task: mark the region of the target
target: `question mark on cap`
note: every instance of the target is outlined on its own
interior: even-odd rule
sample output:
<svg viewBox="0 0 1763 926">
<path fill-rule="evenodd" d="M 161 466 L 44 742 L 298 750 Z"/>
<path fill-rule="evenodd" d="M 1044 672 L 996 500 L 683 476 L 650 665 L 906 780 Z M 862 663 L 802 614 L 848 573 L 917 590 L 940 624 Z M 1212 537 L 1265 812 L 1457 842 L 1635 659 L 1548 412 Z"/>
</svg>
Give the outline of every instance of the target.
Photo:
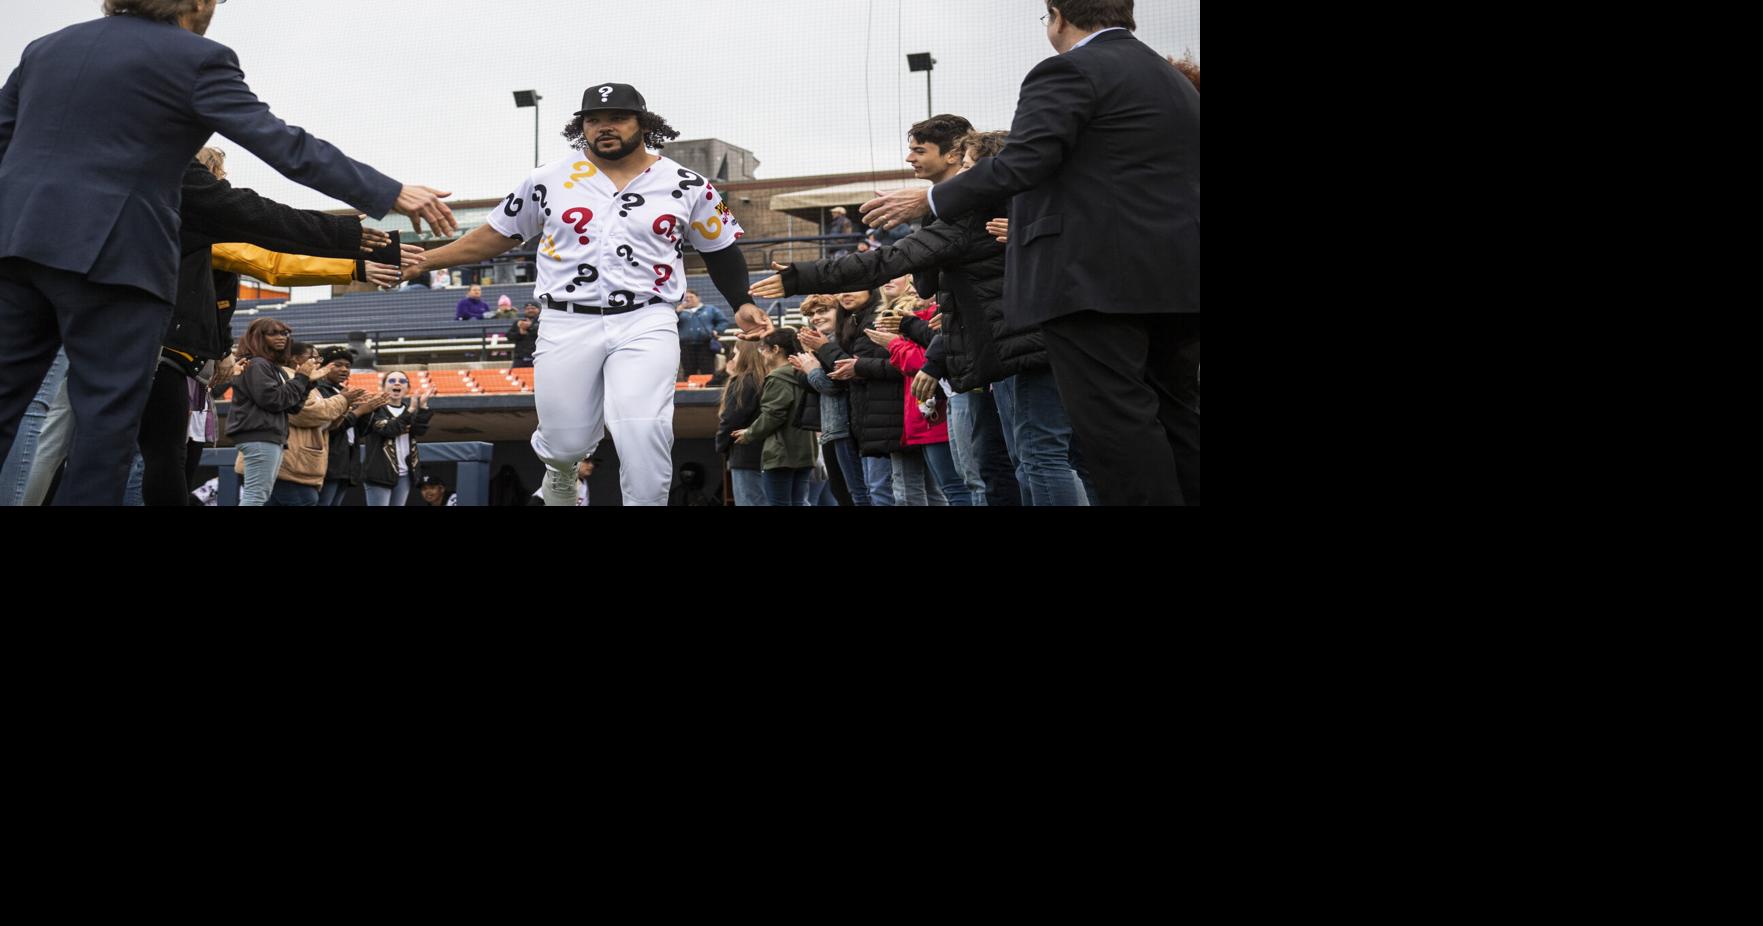
<svg viewBox="0 0 1763 926">
<path fill-rule="evenodd" d="M 674 233 L 678 223 L 678 218 L 670 213 L 656 217 L 652 225 L 652 229 L 656 234 L 665 236 L 670 240 L 674 240 Z"/>
<path fill-rule="evenodd" d="M 672 193 L 675 198 L 683 198 L 683 191 L 693 187 L 705 186 L 706 182 L 702 177 L 686 169 L 678 169 L 677 174 L 685 179 L 679 184 L 679 188 Z"/>
<path fill-rule="evenodd" d="M 562 220 L 566 223 L 570 223 L 580 237 L 580 243 L 587 244 L 590 239 L 584 234 L 593 217 L 592 210 L 577 206 L 565 211 L 562 216 Z M 580 216 L 579 221 L 575 216 Z"/>
<path fill-rule="evenodd" d="M 573 188 L 577 182 L 593 176 L 598 172 L 592 163 L 587 161 L 578 161 L 573 164 L 570 180 L 563 185 L 567 189 Z"/>
<path fill-rule="evenodd" d="M 548 193 L 547 187 L 541 184 L 535 184 L 533 198 L 544 210 L 546 215 L 550 215 L 552 211 L 548 208 L 546 200 Z"/>
<path fill-rule="evenodd" d="M 609 85 L 598 88 L 598 91 L 601 95 L 601 101 L 599 102 L 605 103 L 613 89 L 613 87 Z"/>
<path fill-rule="evenodd" d="M 585 285 L 596 281 L 599 275 L 597 269 L 592 264 L 583 263 L 578 266 L 578 276 L 573 279 L 570 284 L 566 286 L 566 291 L 574 292 L 578 284 Z"/>
<path fill-rule="evenodd" d="M 658 276 L 655 288 L 657 289 L 661 286 L 666 284 L 671 278 L 673 271 L 671 265 L 663 264 L 654 264 L 652 266 Z"/>
<path fill-rule="evenodd" d="M 628 210 L 644 205 L 645 201 L 644 197 L 639 194 L 633 193 L 625 193 L 619 198 L 625 203 L 619 214 L 622 218 L 628 215 Z"/>
<path fill-rule="evenodd" d="M 616 250 L 618 256 L 625 258 L 631 266 L 640 266 L 639 262 L 632 258 L 633 250 L 629 244 L 619 246 Z"/>
</svg>

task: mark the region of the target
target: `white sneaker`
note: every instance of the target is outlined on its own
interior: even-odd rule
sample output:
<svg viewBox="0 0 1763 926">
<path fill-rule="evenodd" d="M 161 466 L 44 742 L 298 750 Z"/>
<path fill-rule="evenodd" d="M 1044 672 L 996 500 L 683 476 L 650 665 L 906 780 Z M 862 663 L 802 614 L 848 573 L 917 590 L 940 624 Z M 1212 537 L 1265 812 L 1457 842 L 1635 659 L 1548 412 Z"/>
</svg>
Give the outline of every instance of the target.
<svg viewBox="0 0 1763 926">
<path fill-rule="evenodd" d="M 544 482 L 543 497 L 546 506 L 555 506 L 576 507 L 577 493 L 576 465 L 572 465 L 568 471 L 560 471 L 547 465 L 547 472 Z"/>
</svg>

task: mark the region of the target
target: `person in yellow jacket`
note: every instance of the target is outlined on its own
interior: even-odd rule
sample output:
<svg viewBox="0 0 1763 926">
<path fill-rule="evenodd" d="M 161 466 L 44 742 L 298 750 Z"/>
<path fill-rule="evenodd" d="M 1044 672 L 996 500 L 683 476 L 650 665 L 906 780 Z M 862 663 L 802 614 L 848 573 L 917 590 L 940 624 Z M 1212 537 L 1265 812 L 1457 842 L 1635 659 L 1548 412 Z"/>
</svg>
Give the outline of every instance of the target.
<svg viewBox="0 0 1763 926">
<path fill-rule="evenodd" d="M 173 419 L 148 413 L 144 418 L 139 444 L 148 466 L 144 497 L 148 505 L 185 498 L 203 447 L 214 442 L 219 433 L 210 391 L 206 386 L 217 378 L 222 382 L 243 371 L 233 367 L 233 356 L 224 356 L 206 377 L 202 372 L 211 370 L 191 354 L 167 346 L 162 351 L 160 375 L 184 374 L 192 385 L 188 389 L 190 418 L 174 434 L 169 426 Z M 346 283 L 361 279 L 383 286 L 397 279 L 397 269 L 376 262 L 277 253 L 245 242 L 213 244 L 211 262 L 215 273 L 245 274 L 274 285 L 296 286 Z M 293 453 L 294 428 L 303 428 L 304 411 L 290 419 L 290 443 L 270 505 L 316 505 L 316 489 L 312 502 L 303 502 L 304 492 L 281 486 L 288 469 L 286 456 Z M 161 459 L 168 469 L 174 465 L 182 478 L 176 485 L 155 486 L 153 461 Z M 227 287 L 228 298 L 217 301 L 218 314 L 230 319 L 234 287 Z M 362 395 L 356 394 L 332 420 L 341 417 Z M 323 470 L 321 465 L 318 485 L 322 485 Z M 328 444 L 328 433 L 319 443 Z M 154 429 L 162 421 L 167 427 Z"/>
</svg>

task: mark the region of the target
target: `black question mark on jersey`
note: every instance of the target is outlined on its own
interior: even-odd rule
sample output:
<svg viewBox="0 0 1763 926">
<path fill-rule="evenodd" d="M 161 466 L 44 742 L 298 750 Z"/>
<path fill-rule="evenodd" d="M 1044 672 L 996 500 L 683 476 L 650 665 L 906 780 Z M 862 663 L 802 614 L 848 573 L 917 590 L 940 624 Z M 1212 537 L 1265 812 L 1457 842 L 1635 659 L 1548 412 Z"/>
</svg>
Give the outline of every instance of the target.
<svg viewBox="0 0 1763 926">
<path fill-rule="evenodd" d="M 524 205 L 524 200 L 516 197 L 513 193 L 510 193 L 505 201 L 504 208 L 505 215 L 509 217 L 516 217 Z"/>
<path fill-rule="evenodd" d="M 625 203 L 619 214 L 621 218 L 628 215 L 628 210 L 641 206 L 645 203 L 645 198 L 639 194 L 633 193 L 626 193 L 621 195 L 620 199 Z"/>
<path fill-rule="evenodd" d="M 618 256 L 625 258 L 631 266 L 641 266 L 633 257 L 633 248 L 629 245 L 620 245 L 616 250 Z"/>
<path fill-rule="evenodd" d="M 566 286 L 566 291 L 574 292 L 578 284 L 583 285 L 595 282 L 599 275 L 597 269 L 592 264 L 583 263 L 578 266 L 578 276 L 572 280 L 570 284 Z"/>
<path fill-rule="evenodd" d="M 677 256 L 683 256 L 684 239 L 682 238 L 674 241 L 674 248 Z"/>
<path fill-rule="evenodd" d="M 548 194 L 547 187 L 541 184 L 535 184 L 533 197 L 543 209 L 546 215 L 550 215 L 551 211 L 547 205 L 546 198 Z"/>
<path fill-rule="evenodd" d="M 619 290 L 610 292 L 607 303 L 607 307 L 612 308 L 620 308 L 634 305 L 636 297 L 634 292 Z"/>
<path fill-rule="evenodd" d="M 706 182 L 701 176 L 685 169 L 680 169 L 676 172 L 683 178 L 686 178 L 672 194 L 676 198 L 683 198 L 683 192 L 693 187 L 705 186 Z"/>
</svg>

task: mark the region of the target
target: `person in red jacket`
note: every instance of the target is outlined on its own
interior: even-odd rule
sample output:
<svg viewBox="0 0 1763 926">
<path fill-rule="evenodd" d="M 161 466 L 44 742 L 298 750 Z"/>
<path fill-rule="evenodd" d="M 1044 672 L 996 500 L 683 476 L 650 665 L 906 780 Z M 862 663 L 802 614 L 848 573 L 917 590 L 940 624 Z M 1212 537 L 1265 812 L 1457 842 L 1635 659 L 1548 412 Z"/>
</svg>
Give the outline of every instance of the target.
<svg viewBox="0 0 1763 926">
<path fill-rule="evenodd" d="M 917 449 L 948 506 L 972 507 L 972 498 L 950 450 L 947 420 L 947 397 L 939 387 L 929 402 L 921 404 L 909 389 L 903 394 L 904 414 L 903 443 L 910 449 Z M 900 370 L 905 381 L 911 381 L 924 365 L 926 347 L 898 333 L 898 320 L 896 316 L 885 321 L 888 330 L 871 329 L 864 332 L 873 342 L 888 349 L 891 365 Z M 941 328 L 935 301 L 922 304 L 914 314 L 936 328 Z M 891 304 L 893 308 L 909 311 L 916 297 L 909 289 Z M 911 456 L 906 475 L 910 492 L 912 480 L 920 478 L 922 469 L 910 466 Z"/>
</svg>

